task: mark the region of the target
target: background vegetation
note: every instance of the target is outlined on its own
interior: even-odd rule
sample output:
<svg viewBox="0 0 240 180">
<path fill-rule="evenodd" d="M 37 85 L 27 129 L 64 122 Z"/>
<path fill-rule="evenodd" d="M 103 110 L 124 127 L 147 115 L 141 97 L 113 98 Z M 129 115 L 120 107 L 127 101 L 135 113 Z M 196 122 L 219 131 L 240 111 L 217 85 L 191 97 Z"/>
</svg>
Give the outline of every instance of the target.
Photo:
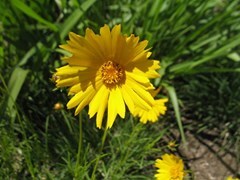
<svg viewBox="0 0 240 180">
<path fill-rule="evenodd" d="M 55 85 L 51 80 L 52 74 L 56 68 L 62 65 L 60 58 L 64 52 L 57 46 L 66 42 L 68 32 L 72 31 L 82 35 L 87 27 L 92 28 L 97 34 L 100 27 L 106 24 L 110 25 L 121 24 L 123 33 L 128 35 L 133 33 L 148 41 L 153 53 L 153 58 L 160 60 L 162 68 L 159 72 L 161 77 L 153 82 L 156 87 L 161 86 L 161 94 L 170 97 L 168 113 L 158 123 L 145 125 L 139 124 L 137 120 L 127 116 L 125 120 L 118 119 L 108 134 L 107 139 L 96 174 L 96 179 L 151 179 L 155 172 L 153 165 L 155 159 L 161 156 L 164 152 L 168 152 L 167 141 L 172 138 L 170 133 L 173 128 L 179 130 L 183 141 L 185 140 L 184 131 L 190 131 L 199 136 L 213 134 L 213 140 L 226 149 L 231 149 L 236 157 L 240 162 L 240 124 L 240 34 L 240 1 L 211 0 L 207 1 L 187 0 L 158 0 L 154 1 L 136 0 L 108 1 L 96 0 L 44 0 L 40 1 L 18 0 L 2 0 L 0 4 L 0 125 L 0 179 L 73 179 L 89 179 L 101 145 L 101 136 L 104 131 L 96 129 L 94 119 L 88 121 L 86 111 L 82 112 L 83 121 L 83 149 L 80 161 L 81 166 L 76 166 L 79 135 L 78 117 L 73 117 L 73 112 L 62 108 L 58 110 L 54 109 L 55 103 L 61 103 L 64 107 L 68 99 L 66 90 L 55 90 Z"/>
</svg>

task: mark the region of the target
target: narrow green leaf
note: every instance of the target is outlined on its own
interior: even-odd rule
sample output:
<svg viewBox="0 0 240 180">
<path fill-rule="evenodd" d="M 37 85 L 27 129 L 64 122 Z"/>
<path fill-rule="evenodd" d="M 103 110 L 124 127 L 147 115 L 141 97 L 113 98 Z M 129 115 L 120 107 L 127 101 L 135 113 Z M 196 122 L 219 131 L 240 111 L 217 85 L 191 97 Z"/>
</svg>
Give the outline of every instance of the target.
<svg viewBox="0 0 240 180">
<path fill-rule="evenodd" d="M 238 36 L 235 36 L 229 40 L 220 48 L 212 52 L 207 55 L 203 56 L 203 58 L 197 60 L 187 61 L 183 62 L 179 64 L 177 64 L 169 68 L 169 72 L 172 73 L 183 73 L 183 74 L 187 73 L 193 69 L 194 68 L 207 62 L 215 59 L 219 57 L 226 56 L 229 52 L 232 49 L 239 45 L 240 45 L 240 35 L 236 35 Z"/>
<path fill-rule="evenodd" d="M 9 96 L 7 102 L 7 106 L 10 111 L 12 111 L 12 108 L 17 98 L 22 87 L 28 72 L 28 70 L 25 70 L 19 67 L 16 67 L 13 72 L 10 78 L 8 85 Z M 15 115 L 15 112 L 12 112 L 12 115 Z"/>
<path fill-rule="evenodd" d="M 164 83 L 163 85 L 166 89 L 167 90 L 174 109 L 175 115 L 179 129 L 182 140 L 185 145 L 186 141 L 186 140 L 183 127 L 182 123 L 181 118 L 180 112 L 179 105 L 176 92 L 174 87 Z"/>
<path fill-rule="evenodd" d="M 14 6 L 30 17 L 45 25 L 49 28 L 54 31 L 58 31 L 58 27 L 54 24 L 46 20 L 39 15 L 32 9 L 24 3 L 22 1 L 18 0 L 11 0 L 12 5 Z"/>
<path fill-rule="evenodd" d="M 0 24 L 0 45 L 1 43 L 0 50 L 0 59 L 2 59 L 4 55 L 4 53 L 3 49 L 4 49 L 2 45 L 3 43 L 3 27 L 1 23 Z M 0 65 L 2 65 L 3 61 L 0 61 Z"/>
<path fill-rule="evenodd" d="M 190 75 L 191 74 L 208 73 L 232 73 L 236 72 L 238 73 L 240 72 L 240 68 L 222 68 L 206 67 L 200 67 L 202 68 L 197 69 L 199 68 L 189 70 L 189 71 L 184 72 L 184 74 Z"/>
<path fill-rule="evenodd" d="M 68 18 L 61 26 L 60 24 L 60 35 L 61 39 L 63 39 L 78 21 L 82 16 L 84 12 L 85 12 L 93 5 L 96 0 L 91 0 L 84 2 L 81 7 L 81 11 L 80 9 L 76 9 Z M 18 66 L 22 66 L 27 63 L 28 59 L 34 55 L 37 51 L 41 50 L 44 46 L 42 42 L 40 40 L 36 45 L 29 50 L 21 60 L 18 65 Z M 49 42 L 54 38 L 53 34 L 52 34 L 47 38 L 47 42 Z M 52 46 L 53 49 L 56 48 L 57 44 L 55 40 Z"/>
<path fill-rule="evenodd" d="M 230 39 L 228 43 L 226 41 L 226 45 L 225 45 L 217 50 L 218 51 L 213 52 L 211 55 L 207 56 L 206 56 L 203 58 L 191 64 L 191 68 L 193 68 L 208 61 L 224 55 L 230 50 L 238 45 L 240 45 L 240 35 L 236 36 L 231 39 Z"/>
<path fill-rule="evenodd" d="M 84 13 L 85 12 L 97 1 L 95 0 L 89 0 L 87 1 L 86 1 L 81 5 L 81 9 L 76 9 L 68 18 L 62 25 L 60 29 L 61 29 L 60 36 L 62 40 L 69 32 L 78 21 Z"/>
<path fill-rule="evenodd" d="M 227 57 L 232 60 L 238 62 L 240 61 L 240 55 L 236 52 L 229 54 Z"/>
</svg>

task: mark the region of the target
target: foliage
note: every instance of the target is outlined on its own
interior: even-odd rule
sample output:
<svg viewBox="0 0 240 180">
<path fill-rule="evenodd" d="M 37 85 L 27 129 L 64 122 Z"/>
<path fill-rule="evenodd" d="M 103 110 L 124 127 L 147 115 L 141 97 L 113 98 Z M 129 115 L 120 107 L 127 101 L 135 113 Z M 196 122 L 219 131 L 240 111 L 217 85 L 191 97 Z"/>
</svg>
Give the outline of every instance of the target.
<svg viewBox="0 0 240 180">
<path fill-rule="evenodd" d="M 88 26 L 96 31 L 105 23 L 111 26 L 121 23 L 125 34 L 133 33 L 139 35 L 141 39 L 147 39 L 153 52 L 152 58 L 159 59 L 162 67 L 159 72 L 162 76 L 154 82 L 156 87 L 163 86 L 169 95 L 175 112 L 178 125 L 184 140 L 184 135 L 181 117 L 181 113 L 190 119 L 194 119 L 192 127 L 196 124 L 199 130 L 209 130 L 215 126 L 219 127 L 225 137 L 227 132 L 232 143 L 239 142 L 240 136 L 237 126 L 239 126 L 239 73 L 240 25 L 239 0 L 228 1 L 220 0 L 202 1 L 190 0 L 158 0 L 154 1 L 134 0 L 111 1 L 81 0 L 38 1 L 16 0 L 7 1 L 3 0 L 0 4 L 0 70 L 1 74 L 0 79 L 0 178 L 12 178 L 23 177 L 27 179 L 31 178 L 68 179 L 73 178 L 76 159 L 79 129 L 78 119 L 72 116 L 72 112 L 62 109 L 57 111 L 53 109 L 55 103 L 59 102 L 65 105 L 68 98 L 64 90 L 54 90 L 55 86 L 51 81 L 52 72 L 63 63 L 59 54 L 65 54 L 57 47 L 66 41 L 68 32 L 72 31 L 82 35 Z M 118 119 L 115 127 L 108 132 L 108 139 L 101 158 L 97 177 L 106 178 L 113 177 L 117 179 L 123 178 L 134 179 L 147 179 L 153 176 L 152 160 L 161 154 L 165 150 L 157 147 L 163 143 L 161 139 L 166 132 L 166 128 L 160 123 L 146 126 L 139 125 L 129 117 L 124 120 Z M 97 156 L 97 150 L 100 146 L 101 139 L 99 135 L 103 132 L 95 128 L 94 119 L 88 121 L 85 110 L 83 114 L 83 136 L 84 140 L 83 157 L 79 171 L 85 179 L 90 178 L 93 165 Z M 165 119 L 172 119 L 171 115 Z M 222 122 L 218 123 L 221 116 Z"/>
</svg>

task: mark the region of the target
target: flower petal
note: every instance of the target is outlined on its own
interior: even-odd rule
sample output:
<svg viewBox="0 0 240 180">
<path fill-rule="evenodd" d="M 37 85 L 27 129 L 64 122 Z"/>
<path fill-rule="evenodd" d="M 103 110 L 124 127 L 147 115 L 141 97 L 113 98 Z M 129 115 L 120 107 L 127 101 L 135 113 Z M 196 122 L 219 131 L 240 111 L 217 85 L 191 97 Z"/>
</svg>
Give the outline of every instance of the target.
<svg viewBox="0 0 240 180">
<path fill-rule="evenodd" d="M 106 25 L 106 24 L 101 28 L 100 29 L 100 33 L 101 37 L 100 35 L 102 42 L 102 46 L 104 46 L 104 54 L 107 59 L 108 56 L 112 56 L 112 50 L 111 52 L 112 47 L 111 38 L 111 34 L 109 26 Z"/>
<path fill-rule="evenodd" d="M 106 87 L 107 86 L 102 85 L 92 100 L 89 105 L 89 111 L 88 113 L 91 119 L 96 113 L 97 111 L 97 120 L 96 118 L 97 123 L 97 127 L 100 128 L 101 128 L 102 122 L 102 120 L 106 107 L 108 101 L 109 91 Z"/>
<path fill-rule="evenodd" d="M 96 124 L 98 128 L 101 128 L 102 124 L 102 120 L 104 115 L 105 110 L 107 106 L 108 101 L 109 91 L 104 91 L 104 93 L 102 95 L 102 101 L 100 106 L 99 107 L 96 120 L 97 124 Z"/>
<path fill-rule="evenodd" d="M 159 63 L 159 61 L 153 60 L 148 60 L 146 61 L 136 62 L 132 62 L 127 65 L 126 70 L 127 71 L 129 71 L 135 74 L 139 74 L 148 78 L 155 78 L 159 77 L 159 75 L 155 70 L 159 69 L 160 68 Z"/>
<path fill-rule="evenodd" d="M 108 93 L 109 95 L 108 88 L 107 90 L 106 86 L 102 85 L 98 91 L 95 95 L 93 99 L 92 100 L 89 105 L 89 109 L 88 113 L 91 119 L 94 115 L 95 115 L 99 108 L 102 104 L 102 101 L 106 98 L 108 98 Z"/>
<path fill-rule="evenodd" d="M 84 107 L 82 107 L 85 103 L 90 101 L 91 100 L 98 90 L 101 84 L 100 80 L 99 82 L 98 80 L 95 85 L 89 85 L 85 91 L 81 91 L 79 92 L 71 98 L 71 99 L 67 104 L 67 108 L 70 109 L 77 106 L 78 105 L 79 105 L 75 113 L 80 112 L 80 110 Z"/>
<path fill-rule="evenodd" d="M 116 58 L 115 55 L 118 50 L 119 52 L 118 44 L 119 46 L 119 40 L 121 37 L 121 25 L 115 25 L 112 30 L 111 33 L 112 40 L 111 45 L 112 43 L 112 48 L 111 52 L 112 50 L 112 55 L 114 59 L 117 63 L 118 62 L 120 61 L 116 60 L 115 59 Z"/>
<path fill-rule="evenodd" d="M 107 128 L 111 128 L 115 119 L 117 114 L 119 114 L 123 119 L 125 116 L 125 105 L 122 96 L 121 91 L 117 88 L 113 89 L 111 89 L 108 104 L 108 113 Z"/>
<path fill-rule="evenodd" d="M 109 97 L 108 104 L 108 114 L 106 128 L 111 128 L 111 126 L 112 126 L 115 119 L 116 119 L 117 113 L 115 106 L 114 97 L 114 96 L 111 92 Z"/>
<path fill-rule="evenodd" d="M 132 98 L 128 92 L 128 90 L 124 87 L 126 86 L 122 86 L 121 89 L 121 91 L 124 101 L 126 104 L 130 112 L 133 113 L 134 111 L 134 100 L 133 102 Z"/>
<path fill-rule="evenodd" d="M 148 78 L 142 74 L 140 76 L 140 73 L 134 73 L 126 71 L 126 75 L 130 77 L 134 80 L 142 84 L 149 84 L 150 82 Z"/>
<path fill-rule="evenodd" d="M 117 89 L 113 89 L 115 90 L 110 92 L 115 96 L 113 97 L 115 100 L 115 105 L 117 112 L 120 116 L 122 118 L 126 117 L 125 116 L 125 104 L 123 99 L 122 94 L 119 88 L 115 88 Z"/>
<path fill-rule="evenodd" d="M 126 100 L 130 97 L 134 104 L 134 106 L 137 105 L 146 110 L 148 110 L 152 107 L 148 104 L 150 103 L 148 103 L 143 99 L 131 88 L 130 87 L 128 84 L 126 84 L 122 85 L 123 92 L 124 91 L 128 93 L 125 93 L 129 95 L 130 96 L 126 98 L 126 96 L 124 96 L 125 101 Z M 132 106 L 131 104 L 127 104 L 129 108 L 130 109 L 135 109 L 130 106 Z M 128 103 L 130 102 L 132 101 L 128 101 Z M 127 103 L 127 101 L 125 102 Z"/>
<path fill-rule="evenodd" d="M 151 94 L 138 83 L 133 81 L 132 80 L 128 78 L 126 81 L 126 82 L 128 85 L 129 86 L 139 95 L 139 98 L 140 96 L 142 100 L 143 99 L 146 103 L 150 105 L 150 106 L 154 104 L 154 99 Z"/>
<path fill-rule="evenodd" d="M 58 87 L 62 87 L 71 86 L 75 84 L 79 83 L 79 79 L 77 75 L 76 77 L 71 77 L 64 79 L 60 79 L 55 82 L 57 82 L 56 86 Z"/>
</svg>

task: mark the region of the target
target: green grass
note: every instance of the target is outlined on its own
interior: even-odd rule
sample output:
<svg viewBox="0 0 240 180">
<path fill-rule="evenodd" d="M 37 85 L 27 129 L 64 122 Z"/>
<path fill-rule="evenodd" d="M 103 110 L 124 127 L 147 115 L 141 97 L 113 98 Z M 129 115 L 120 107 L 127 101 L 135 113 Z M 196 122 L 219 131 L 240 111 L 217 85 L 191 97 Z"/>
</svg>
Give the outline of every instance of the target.
<svg viewBox="0 0 240 180">
<path fill-rule="evenodd" d="M 52 1 L 2 0 L 0 4 L 0 145 L 0 178 L 5 179 L 71 179 L 78 174 L 80 179 L 90 179 L 95 164 L 96 158 L 100 157 L 96 175 L 96 179 L 151 179 L 155 172 L 153 165 L 155 159 L 161 156 L 164 152 L 168 152 L 164 138 L 169 135 L 168 129 L 178 128 L 184 141 L 184 130 L 189 129 L 201 133 L 211 131 L 211 127 L 218 127 L 222 135 L 217 139 L 222 142 L 228 134 L 226 148 L 235 144 L 238 159 L 240 133 L 239 120 L 239 104 L 240 22 L 240 0 L 226 1 L 212 0 L 208 1 L 170 0 L 142 1 L 129 0 L 117 1 L 103 1 L 89 0 L 85 1 L 69 0 Z M 162 67 L 159 72 L 162 76 L 153 82 L 156 87 L 162 87 L 164 94 L 171 100 L 168 104 L 170 113 L 155 124 L 142 125 L 129 116 L 123 120 L 117 119 L 112 129 L 108 131 L 103 153 L 99 153 L 103 131 L 95 128 L 95 119 L 89 120 L 85 111 L 82 112 L 83 120 L 83 143 L 79 165 L 76 165 L 78 152 L 79 130 L 78 117 L 74 117 L 72 112 L 64 108 L 58 111 L 53 109 L 55 103 L 60 102 L 65 106 L 68 100 L 66 89 L 55 90 L 55 86 L 50 79 L 55 69 L 63 64 L 59 57 L 64 53 L 57 46 L 66 42 L 68 33 L 72 31 L 83 35 L 86 28 L 91 28 L 97 33 L 100 27 L 106 24 L 111 26 L 121 23 L 123 34 L 136 34 L 142 39 L 147 39 L 153 53 L 152 57 L 159 60 Z M 188 118 L 191 123 L 182 121 L 182 117 Z M 223 118 L 219 124 L 219 117 Z"/>
</svg>

